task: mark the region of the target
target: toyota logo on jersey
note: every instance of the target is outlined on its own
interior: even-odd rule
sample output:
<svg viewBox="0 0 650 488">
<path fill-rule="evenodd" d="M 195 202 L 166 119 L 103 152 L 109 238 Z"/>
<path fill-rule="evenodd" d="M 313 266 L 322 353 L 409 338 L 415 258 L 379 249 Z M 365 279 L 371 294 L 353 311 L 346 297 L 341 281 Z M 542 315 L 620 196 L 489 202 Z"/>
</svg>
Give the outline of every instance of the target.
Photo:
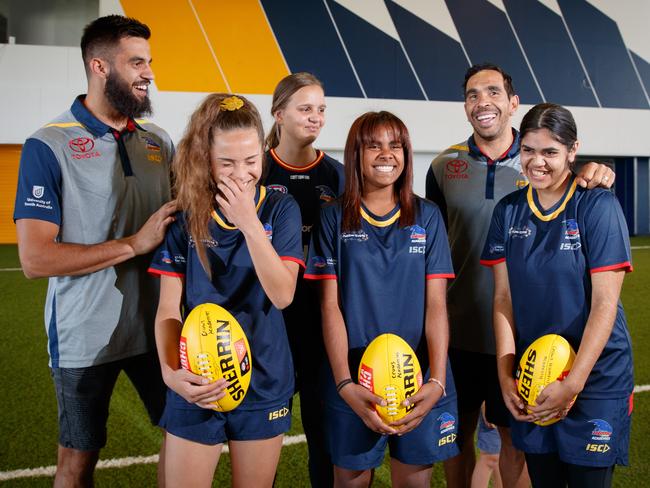
<svg viewBox="0 0 650 488">
<path fill-rule="evenodd" d="M 446 175 L 448 179 L 466 179 L 469 177 L 466 173 L 468 169 L 468 164 L 466 161 L 459 159 L 455 159 L 450 161 L 446 164 L 447 175 Z"/>
<path fill-rule="evenodd" d="M 447 170 L 451 173 L 459 174 L 460 173 L 464 173 L 467 169 L 468 166 L 466 161 L 465 161 L 458 159 L 454 159 L 456 160 L 449 161 L 447 164 Z"/>
<path fill-rule="evenodd" d="M 87 137 L 81 137 L 69 141 L 69 146 L 74 152 L 81 153 L 86 153 L 90 151 L 94 148 L 94 141 Z"/>
</svg>

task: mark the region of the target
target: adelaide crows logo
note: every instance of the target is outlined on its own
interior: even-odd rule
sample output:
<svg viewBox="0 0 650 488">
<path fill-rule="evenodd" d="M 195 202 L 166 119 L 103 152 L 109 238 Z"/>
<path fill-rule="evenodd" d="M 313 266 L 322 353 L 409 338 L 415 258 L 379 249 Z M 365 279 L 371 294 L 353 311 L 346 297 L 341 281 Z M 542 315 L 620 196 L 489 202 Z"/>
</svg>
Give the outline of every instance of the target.
<svg viewBox="0 0 650 488">
<path fill-rule="evenodd" d="M 609 441 L 613 432 L 612 426 L 606 421 L 602 419 L 593 419 L 588 422 L 593 423 L 594 427 L 591 433 L 592 440 L 599 441 Z"/>
<path fill-rule="evenodd" d="M 440 433 L 443 434 L 454 430 L 456 421 L 454 417 L 448 412 L 444 412 L 436 419 L 440 421 Z"/>
<path fill-rule="evenodd" d="M 566 219 L 565 222 L 565 237 L 568 239 L 576 239 L 580 237 L 579 227 L 575 219 Z"/>
<path fill-rule="evenodd" d="M 426 230 L 418 225 L 414 225 L 409 227 L 410 233 L 411 231 L 410 238 L 412 243 L 422 243 L 426 242 Z"/>
</svg>

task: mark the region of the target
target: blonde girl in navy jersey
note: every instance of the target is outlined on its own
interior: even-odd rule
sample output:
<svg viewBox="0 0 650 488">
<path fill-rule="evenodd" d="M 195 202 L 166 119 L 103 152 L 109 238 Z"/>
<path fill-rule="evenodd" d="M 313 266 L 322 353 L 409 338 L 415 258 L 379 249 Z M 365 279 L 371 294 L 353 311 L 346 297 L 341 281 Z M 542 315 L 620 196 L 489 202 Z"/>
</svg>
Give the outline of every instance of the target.
<svg viewBox="0 0 650 488">
<path fill-rule="evenodd" d="M 558 105 L 546 103 L 534 106 L 523 118 L 520 129 L 522 170 L 531 185 L 503 198 L 495 208 L 481 262 L 492 267 L 495 281 L 494 314 L 499 378 L 505 403 L 515 420 L 512 424 L 512 439 L 515 446 L 525 452 L 530 477 L 534 487 L 611 487 L 614 464 L 627 464 L 632 403 L 633 379 L 631 343 L 619 297 L 625 273 L 632 270 L 627 226 L 620 206 L 614 194 L 604 189 L 586 190 L 580 187 L 571 171 L 578 148 L 576 124 L 570 111 Z M 562 335 L 573 347 L 577 355 L 568 377 L 545 386 L 529 413 L 517 392 L 513 376 L 515 363 L 534 339 L 549 333 Z M 535 425 L 534 420 L 546 421 L 558 417 L 562 420 L 548 426 Z"/>
<path fill-rule="evenodd" d="M 274 118 L 274 123 L 267 137 L 266 167 L 263 181 L 267 187 L 287 192 L 295 198 L 300 208 L 302 217 L 302 240 L 306 255 L 311 234 L 318 225 L 321 206 L 342 193 L 344 180 L 343 165 L 313 146 L 325 122 L 326 106 L 322 84 L 313 74 L 301 72 L 288 75 L 280 81 L 274 91 L 271 112 Z M 325 447 L 323 422 L 324 408 L 320 385 L 320 378 L 324 364 L 327 360 L 324 350 L 318 296 L 316 288 L 299 278 L 294 302 L 283 311 L 296 371 L 296 387 L 300 396 L 301 418 L 308 445 L 310 482 L 314 488 L 332 486 L 332 465 Z"/>
<path fill-rule="evenodd" d="M 290 427 L 290 400 L 294 391 L 293 367 L 281 310 L 293 300 L 299 266 L 303 264 L 299 208 L 291 196 L 258 185 L 263 169 L 263 129 L 257 109 L 246 98 L 225 94 L 209 95 L 192 116 L 187 131 L 179 145 L 173 165 L 179 213 L 154 258 L 150 271 L 161 276 L 161 290 L 156 322 L 156 337 L 163 378 L 169 389 L 161 425 L 166 431 L 165 481 L 170 486 L 210 486 L 224 442 L 229 442 L 234 486 L 272 486 L 282 444 L 282 436 Z M 183 319 L 196 305 L 208 302 L 220 304 L 234 315 L 246 333 L 252 352 L 252 372 L 250 388 L 242 404 L 230 413 L 212 411 L 210 403 L 224 395 L 225 380 L 206 384 L 206 380 L 181 368 L 179 360 L 179 338 Z"/>
<path fill-rule="evenodd" d="M 369 486 L 373 469 L 382 464 L 386 445 L 390 447 L 392 486 L 429 486 L 433 463 L 457 455 L 455 390 L 447 364 L 448 325 L 446 311 L 446 283 L 453 273 L 443 220 L 437 205 L 414 196 L 412 189 L 412 151 L 408 131 L 400 119 L 388 112 L 370 112 L 359 117 L 351 127 L 345 147 L 345 191 L 342 198 L 322 208 L 320 230 L 313 236 L 305 278 L 321 280 L 321 304 L 325 344 L 331 368 L 324 387 L 328 444 L 335 468 L 335 486 Z M 357 383 L 358 364 L 365 347 L 378 335 L 389 332 L 399 335 L 414 349 L 425 372 L 425 384 L 409 401 L 415 407 L 404 419 L 392 425 L 384 424 L 374 408 L 382 400 Z"/>
</svg>

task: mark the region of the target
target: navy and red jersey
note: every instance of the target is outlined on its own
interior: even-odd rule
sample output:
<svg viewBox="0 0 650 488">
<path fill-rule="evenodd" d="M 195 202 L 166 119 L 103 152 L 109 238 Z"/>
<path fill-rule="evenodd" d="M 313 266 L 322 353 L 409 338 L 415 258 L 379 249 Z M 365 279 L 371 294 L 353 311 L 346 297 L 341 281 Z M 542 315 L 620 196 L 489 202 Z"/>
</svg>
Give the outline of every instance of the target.
<svg viewBox="0 0 650 488">
<path fill-rule="evenodd" d="M 318 150 L 316 159 L 305 166 L 295 166 L 283 161 L 276 153 L 274 149 L 270 149 L 266 154 L 264 184 L 269 188 L 290 194 L 295 198 L 300 208 L 302 217 L 302 239 L 306 257 L 312 229 L 318 222 L 322 204 L 332 201 L 343 192 L 344 184 L 344 171 L 341 163 Z"/>
<path fill-rule="evenodd" d="M 292 397 L 294 387 L 293 367 L 282 312 L 275 307 L 266 295 L 257 277 L 243 234 L 216 210 L 209 225 L 210 239 L 204 242 L 212 275 L 210 279 L 202 266 L 194 243 L 188 231 L 184 214 L 179 213 L 167 232 L 165 239 L 156 252 L 149 271 L 154 274 L 184 277 L 184 294 L 183 299 L 184 317 L 197 305 L 208 302 L 220 305 L 233 314 L 245 332 L 251 348 L 253 368 L 251 387 L 243 403 L 237 408 L 245 410 L 258 409 Z M 256 195 L 258 216 L 272 245 L 282 260 L 294 261 L 304 266 L 300 232 L 300 214 L 298 206 L 292 197 L 260 186 Z"/>
<path fill-rule="evenodd" d="M 598 272 L 620 269 L 632 271 L 628 229 L 620 206 L 613 193 L 600 189 L 587 191 L 577 186 L 573 177 L 563 197 L 551 208 L 543 210 L 538 200 L 536 191 L 530 186 L 506 196 L 496 206 L 480 263 L 490 266 L 505 261 L 507 265 L 516 333 L 517 358 L 537 337 L 552 333 L 565 337 L 577 352 L 590 311 L 592 292 L 591 275 Z M 633 376 L 631 344 L 623 310 L 619 300 L 613 331 L 604 349 L 596 363 L 581 394 L 580 398 L 621 398 L 631 394 L 633 387 Z"/>
<path fill-rule="evenodd" d="M 373 214 L 363 205 L 361 209 L 361 226 L 359 230 L 341 231 L 342 211 L 340 202 L 335 202 L 324 207 L 321 213 L 321 222 L 318 232 L 312 237 L 305 279 L 336 279 L 338 283 L 340 305 L 347 331 L 351 374 L 355 377 L 360 359 L 367 345 L 380 334 L 393 333 L 404 339 L 416 352 L 424 372 L 429 367 L 425 330 L 426 280 L 437 278 L 453 278 L 454 274 L 443 220 L 437 205 L 416 197 L 416 216 L 414 225 L 403 227 L 399 225 L 400 210 L 398 206 L 382 218 Z M 453 382 L 448 371 L 448 394 L 453 392 Z"/>
<path fill-rule="evenodd" d="M 304 166 L 294 166 L 280 159 L 273 148 L 266 152 L 264 184 L 268 187 L 292 195 L 296 200 L 300 208 L 302 219 L 302 240 L 304 255 L 306 259 L 312 230 L 318 228 L 321 206 L 333 200 L 343 192 L 344 184 L 343 165 L 318 149 L 316 159 Z M 296 369 L 299 386 L 306 381 L 313 382 L 314 377 L 325 357 L 322 335 L 319 299 L 317 289 L 299 278 L 293 303 L 283 310 Z"/>
</svg>

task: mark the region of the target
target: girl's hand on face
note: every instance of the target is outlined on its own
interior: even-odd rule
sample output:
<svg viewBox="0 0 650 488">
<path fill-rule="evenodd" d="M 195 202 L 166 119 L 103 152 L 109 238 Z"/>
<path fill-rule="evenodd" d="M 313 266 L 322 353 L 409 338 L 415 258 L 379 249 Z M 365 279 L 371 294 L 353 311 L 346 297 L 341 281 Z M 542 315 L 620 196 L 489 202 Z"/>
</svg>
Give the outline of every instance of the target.
<svg viewBox="0 0 650 488">
<path fill-rule="evenodd" d="M 217 186 L 219 191 L 216 198 L 219 207 L 228 221 L 243 231 L 247 226 L 259 221 L 257 217 L 257 212 L 254 199 L 256 190 L 256 186 L 252 183 L 246 185 L 227 176 L 222 176 Z"/>
<path fill-rule="evenodd" d="M 379 416 L 375 408 L 377 404 L 381 405 L 386 403 L 381 397 L 374 394 L 364 387 L 355 383 L 351 383 L 341 389 L 339 394 L 343 399 L 362 420 L 367 427 L 373 431 L 382 435 L 391 434 L 396 434 L 398 431 L 394 428 L 385 424 Z"/>
<path fill-rule="evenodd" d="M 516 420 L 524 422 L 532 422 L 534 419 L 533 415 L 527 413 L 525 403 L 518 393 L 514 379 L 509 379 L 504 383 L 503 381 L 501 384 L 502 393 L 506 406 Z"/>
<path fill-rule="evenodd" d="M 536 400 L 536 405 L 528 408 L 533 416 L 535 421 L 540 421 L 544 422 L 556 418 L 564 418 L 573 404 L 574 399 L 578 392 L 571 387 L 570 383 L 566 381 L 555 381 L 546 386 L 539 394 Z"/>
<path fill-rule="evenodd" d="M 441 388 L 437 385 L 430 383 L 425 383 L 416 393 L 403 402 L 403 406 L 415 405 L 412 411 L 398 421 L 389 424 L 395 427 L 399 427 L 399 435 L 404 434 L 416 428 L 439 400 L 443 393 Z"/>
<path fill-rule="evenodd" d="M 202 408 L 209 409 L 214 409 L 213 402 L 225 396 L 225 389 L 228 385 L 228 382 L 222 378 L 212 383 L 207 379 L 182 368 L 173 371 L 168 375 L 164 379 L 167 386 L 189 402 L 197 405 Z"/>
</svg>

